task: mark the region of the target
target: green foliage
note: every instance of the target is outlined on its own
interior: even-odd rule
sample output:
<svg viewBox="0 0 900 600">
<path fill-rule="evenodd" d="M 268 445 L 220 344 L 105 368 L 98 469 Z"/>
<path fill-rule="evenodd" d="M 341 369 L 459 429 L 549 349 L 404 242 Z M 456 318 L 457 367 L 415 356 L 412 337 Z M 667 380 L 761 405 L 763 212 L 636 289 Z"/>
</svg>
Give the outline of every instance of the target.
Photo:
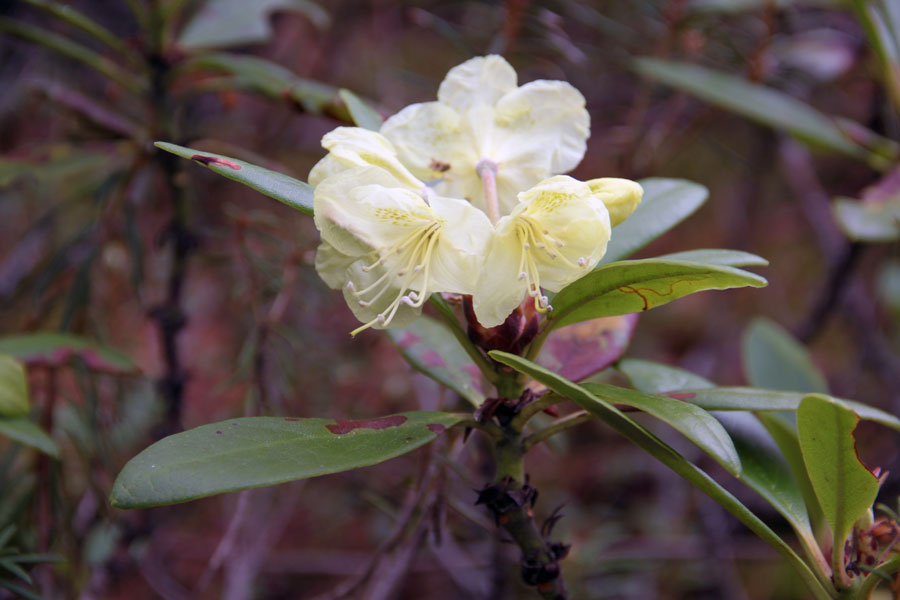
<svg viewBox="0 0 900 600">
<path fill-rule="evenodd" d="M 0 435 L 3 435 L 13 440 L 37 449 L 46 454 L 55 458 L 59 458 L 59 450 L 54 440 L 36 424 L 26 417 L 19 417 L 5 418 L 0 418 Z"/>
<path fill-rule="evenodd" d="M 862 146 L 830 118 L 804 103 L 782 92 L 730 75 L 687 63 L 649 58 L 635 59 L 635 69 L 641 74 L 696 96 L 706 101 L 770 127 L 788 132 L 808 143 L 882 166 L 898 154 L 893 144 L 870 131 L 865 132 L 874 145 L 888 145 L 890 149 L 880 148 L 885 157 Z"/>
<path fill-rule="evenodd" d="M 637 389 L 644 392 L 656 394 L 685 389 L 698 389 L 716 387 L 713 383 L 701 377 L 687 371 L 651 361 L 636 359 L 624 359 L 617 364 L 617 368 L 628 377 L 632 385 Z"/>
<path fill-rule="evenodd" d="M 706 411 L 694 405 L 671 398 L 649 394 L 605 384 L 584 384 L 584 389 L 609 403 L 630 406 L 650 415 L 674 428 L 712 457 L 731 474 L 738 477 L 742 470 L 741 461 L 729 435 L 718 421 Z"/>
<path fill-rule="evenodd" d="M 726 289 L 745 286 L 762 287 L 766 285 L 766 280 L 759 276 L 736 268 L 656 259 L 615 262 L 598 267 L 594 271 L 571 284 L 558 293 L 553 300 L 553 309 L 551 327 L 556 328 L 590 319 L 648 310 L 693 293 L 713 289 Z"/>
<path fill-rule="evenodd" d="M 5 589 L 19 597 L 26 598 L 30 600 L 43 600 L 41 595 L 32 590 L 34 581 L 28 572 L 29 566 L 39 563 L 62 562 L 59 557 L 52 555 L 22 553 L 13 543 L 17 528 L 13 525 L 8 525 L 0 530 L 0 589 Z"/>
<path fill-rule="evenodd" d="M 841 403 L 822 395 L 811 395 L 804 398 L 797 411 L 797 426 L 803 459 L 817 497 L 832 531 L 835 545 L 842 546 L 854 523 L 872 507 L 879 489 L 879 480 L 861 462 L 857 454 L 853 431 L 860 420 L 858 416 Z"/>
<path fill-rule="evenodd" d="M 836 220 L 847 237 L 856 241 L 874 243 L 894 242 L 900 239 L 900 199 L 884 203 L 862 202 L 849 198 L 836 198 L 833 204 L 833 209 Z"/>
<path fill-rule="evenodd" d="M 26 376 L 24 367 L 19 361 L 8 355 L 0 354 L 0 419 L 23 416 L 29 412 L 29 396 Z"/>
<path fill-rule="evenodd" d="M 206 0 L 202 7 L 187 24 L 182 31 L 177 42 L 180 47 L 187 50 L 193 50 L 259 43 L 267 41 L 273 33 L 269 21 L 271 14 L 276 11 L 294 11 L 304 14 L 319 28 L 326 28 L 330 23 L 330 17 L 320 6 L 308 0 L 256 0 L 249 2 L 245 0 Z"/>
<path fill-rule="evenodd" d="M 787 391 L 828 393 L 827 381 L 815 366 L 805 348 L 801 345 L 785 330 L 770 320 L 758 317 L 745 330 L 742 340 L 742 358 L 746 379 L 756 387 Z"/>
<path fill-rule="evenodd" d="M 443 324 L 427 316 L 422 316 L 406 327 L 386 330 L 388 334 L 406 360 L 417 370 L 459 394 L 476 407 L 481 405 L 485 398 L 479 387 L 480 374 L 478 369 Z"/>
<path fill-rule="evenodd" d="M 381 115 L 349 90 L 344 89 L 340 89 L 338 95 L 345 104 L 353 121 L 357 126 L 376 131 L 380 130 L 383 120 Z"/>
<path fill-rule="evenodd" d="M 641 202 L 632 214 L 622 223 L 614 228 L 607 250 L 598 267 L 626 258 L 669 230 L 695 212 L 707 199 L 708 191 L 704 186 L 684 180 L 661 178 L 648 178 L 639 181 L 645 192 Z"/>
<path fill-rule="evenodd" d="M 167 437 L 151 446 L 129 461 L 117 477 L 109 499 L 118 508 L 138 508 L 183 502 L 217 494 L 286 482 L 373 465 L 406 453 L 432 441 L 445 429 L 459 423 L 464 416 L 449 413 L 418 411 L 366 420 L 352 421 L 312 418 L 261 417 L 241 418 L 205 425 Z"/>
<path fill-rule="evenodd" d="M 306 183 L 283 174 L 236 159 L 221 155 L 192 149 L 165 142 L 156 142 L 156 147 L 181 157 L 193 160 L 207 167 L 214 172 L 248 186 L 295 209 L 308 214 L 313 213 L 313 192 L 311 187 Z"/>
<path fill-rule="evenodd" d="M 73 358 L 78 358 L 89 368 L 98 371 L 121 374 L 135 374 L 138 369 L 131 359 L 118 351 L 80 336 L 62 333 L 31 333 L 19 335 L 0 337 L 0 353 L 10 355 L 29 365 L 58 367 L 66 365 Z"/>
<path fill-rule="evenodd" d="M 602 420 L 723 506 L 762 539 L 774 547 L 797 572 L 817 599 L 826 599 L 832 597 L 810 566 L 783 540 L 734 496 L 695 465 L 686 460 L 678 453 L 621 411 L 584 388 L 557 375 L 525 359 L 511 354 L 495 351 L 490 353 L 494 359 L 534 378 L 559 395 L 572 399 L 583 408 Z"/>
</svg>

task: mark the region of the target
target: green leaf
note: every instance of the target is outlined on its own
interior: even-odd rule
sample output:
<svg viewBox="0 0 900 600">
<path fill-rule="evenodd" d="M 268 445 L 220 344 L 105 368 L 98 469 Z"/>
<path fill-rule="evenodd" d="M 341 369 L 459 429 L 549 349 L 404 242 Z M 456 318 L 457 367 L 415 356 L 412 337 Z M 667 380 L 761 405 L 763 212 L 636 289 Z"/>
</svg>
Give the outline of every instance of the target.
<svg viewBox="0 0 900 600">
<path fill-rule="evenodd" d="M 806 393 L 788 392 L 746 387 L 716 387 L 718 388 L 686 390 L 668 394 L 679 399 L 685 400 L 709 410 L 740 411 L 796 411 Z M 859 402 L 841 399 L 833 399 L 866 420 L 872 421 L 891 428 L 900 431 L 900 418 L 886 412 Z"/>
<path fill-rule="evenodd" d="M 859 416 L 840 403 L 821 395 L 809 395 L 804 398 L 797 412 L 797 422 L 800 446 L 805 465 L 817 497 L 834 535 L 835 544 L 843 544 L 853 525 L 874 503 L 879 487 L 879 479 L 862 464 L 857 454 L 853 431 L 860 420 Z"/>
<path fill-rule="evenodd" d="M 221 155 L 201 151 L 165 142 L 156 142 L 155 146 L 172 154 L 195 161 L 209 168 L 218 174 L 248 186 L 291 207 L 307 214 L 313 214 L 313 189 L 309 184 L 280 173 L 236 159 Z"/>
<path fill-rule="evenodd" d="M 752 385 L 757 387 L 787 391 L 828 393 L 828 387 L 826 379 L 813 363 L 806 349 L 785 330 L 774 322 L 764 318 L 755 318 L 745 331 L 742 340 L 742 357 L 745 376 Z"/>
<path fill-rule="evenodd" d="M 0 434 L 20 443 L 27 445 L 55 458 L 59 458 L 59 450 L 54 440 L 37 425 L 26 417 L 18 417 L 16 418 L 0 418 Z"/>
<path fill-rule="evenodd" d="M 32 333 L 13 336 L 0 337 L 0 354 L 8 354 L 20 360 L 29 366 L 46 366 L 59 367 L 65 365 L 74 357 L 81 359 L 86 367 L 93 370 L 119 374 L 131 374 L 139 372 L 137 366 L 125 355 L 115 350 L 79 336 L 62 333 Z"/>
<path fill-rule="evenodd" d="M 376 132 L 380 130 L 383 120 L 379 113 L 350 91 L 345 89 L 340 89 L 338 93 L 339 97 L 343 100 L 348 110 L 353 121 L 356 125 Z"/>
<path fill-rule="evenodd" d="M 645 311 L 693 293 L 713 289 L 726 289 L 745 286 L 762 287 L 767 283 L 765 279 L 755 274 L 730 267 L 705 265 L 683 262 L 648 259 L 642 260 L 617 262 L 599 267 L 560 291 L 552 301 L 553 310 L 549 328 L 556 328 L 594 318 Z"/>
<path fill-rule="evenodd" d="M 0 588 L 4 588 L 28 600 L 46 600 L 41 596 L 7 579 L 0 579 Z"/>
<path fill-rule="evenodd" d="M 643 392 L 656 394 L 685 389 L 698 389 L 716 387 L 713 383 L 699 376 L 685 370 L 650 361 L 635 359 L 625 359 L 618 363 L 617 368 L 627 376 L 634 387 Z"/>
<path fill-rule="evenodd" d="M 872 203 L 862 202 L 849 198 L 842 197 L 834 200 L 833 207 L 834 216 L 844 233 L 852 240 L 871 243 L 890 242 L 900 240 L 900 202 L 880 203 Z"/>
<path fill-rule="evenodd" d="M 608 367 L 621 357 L 630 343 L 638 318 L 636 314 L 628 314 L 589 320 L 555 330 L 543 345 L 537 358 L 539 364 L 573 381 L 580 381 Z"/>
<path fill-rule="evenodd" d="M 691 463 L 635 421 L 611 405 L 580 386 L 519 356 L 492 350 L 489 354 L 493 359 L 533 378 L 558 394 L 573 400 L 583 408 L 601 419 L 717 502 L 730 512 L 759 537 L 771 545 L 793 566 L 817 600 L 829 600 L 831 596 L 818 580 L 814 572 L 792 548 L 734 496 L 695 465 Z"/>
<path fill-rule="evenodd" d="M 126 57 L 134 63 L 140 59 L 136 52 L 113 33 L 92 19 L 68 5 L 54 0 L 25 0 L 28 4 L 41 9 L 80 30 L 113 49 L 120 56 Z"/>
<path fill-rule="evenodd" d="M 634 67 L 641 74 L 693 95 L 703 100 L 767 126 L 790 133 L 804 142 L 867 161 L 879 159 L 854 141 L 836 125 L 834 119 L 821 113 L 810 106 L 780 91 L 749 82 L 741 78 L 683 62 L 646 58 L 635 59 Z"/>
<path fill-rule="evenodd" d="M 29 397 L 26 373 L 23 364 L 11 356 L 0 354 L 0 418 L 17 417 L 27 415 L 30 409 Z"/>
<path fill-rule="evenodd" d="M 320 29 L 326 28 L 330 23 L 329 15 L 318 5 L 308 0 L 206 0 L 202 7 L 184 28 L 178 40 L 178 45 L 185 49 L 190 50 L 252 44 L 267 42 L 272 36 L 273 32 L 270 22 L 271 13 L 278 11 L 295 11 L 304 14 Z"/>
<path fill-rule="evenodd" d="M 805 470 L 801 462 L 799 471 L 794 470 L 792 461 L 783 454 L 784 448 L 778 438 L 773 439 L 772 428 L 764 429 L 751 414 L 732 414 L 723 423 L 731 437 L 740 458 L 743 469 L 739 479 L 759 494 L 789 522 L 802 544 L 807 555 L 819 566 L 822 573 L 826 573 L 829 568 L 816 539 L 801 486 L 805 481 Z M 798 473 L 803 477 L 802 481 L 797 478 Z"/>
<path fill-rule="evenodd" d="M 6 18 L 0 17 L 0 30 L 14 36 L 45 47 L 57 53 L 82 63 L 100 72 L 119 84 L 127 90 L 135 94 L 143 94 L 147 89 L 147 82 L 135 76 L 107 58 L 87 47 L 41 28 Z"/>
<path fill-rule="evenodd" d="M 338 92 L 337 88 L 299 77 L 287 69 L 273 62 L 257 57 L 224 53 L 207 53 L 190 59 L 179 67 L 180 72 L 188 73 L 199 70 L 212 70 L 227 73 L 234 77 L 233 83 L 238 87 L 248 89 L 273 99 L 282 101 L 289 100 L 300 104 L 306 112 L 319 113 L 335 103 Z"/>
<path fill-rule="evenodd" d="M 0 569 L 6 569 L 8 572 L 29 584 L 33 582 L 28 573 L 14 562 L 8 558 L 4 557 L 0 557 Z"/>
<path fill-rule="evenodd" d="M 737 267 L 750 266 L 767 266 L 769 261 L 757 255 L 742 251 L 723 249 L 699 249 L 662 255 L 654 258 L 662 260 L 673 260 L 683 262 L 690 262 L 702 264 Z"/>
<path fill-rule="evenodd" d="M 605 255 L 599 264 L 604 265 L 626 258 L 675 226 L 692 214 L 705 202 L 708 196 L 708 190 L 702 185 L 681 179 L 649 178 L 639 182 L 645 191 L 641 202 L 633 213 L 621 224 L 614 228 Z"/>
<path fill-rule="evenodd" d="M 385 330 L 406 360 L 417 370 L 454 391 L 477 407 L 483 403 L 485 397 L 480 388 L 481 374 L 479 370 L 443 324 L 429 317 L 422 315 L 407 327 Z"/>
<path fill-rule="evenodd" d="M 824 521 L 823 515 L 804 464 L 798 438 L 795 413 L 773 412 L 760 412 L 754 413 L 755 417 L 765 428 L 771 437 L 777 444 L 795 479 L 799 490 L 803 497 L 813 531 L 819 531 Z"/>
<path fill-rule="evenodd" d="M 465 415 L 419 411 L 360 421 L 336 421 L 332 419 L 259 417 L 241 418 L 205 425 L 167 437 L 152 445 L 127 463 L 116 479 L 110 498 L 112 505 L 121 508 L 138 508 L 183 502 L 222 493 L 270 485 L 373 465 L 406 453 L 432 441 L 445 429 L 461 421 Z"/>
<path fill-rule="evenodd" d="M 584 384 L 583 388 L 597 397 L 612 403 L 617 403 L 636 408 L 666 423 L 681 433 L 719 463 L 731 474 L 737 477 L 741 474 L 741 461 L 729 435 L 719 422 L 710 414 L 697 406 L 667 397 L 653 395 L 605 384 Z"/>
</svg>

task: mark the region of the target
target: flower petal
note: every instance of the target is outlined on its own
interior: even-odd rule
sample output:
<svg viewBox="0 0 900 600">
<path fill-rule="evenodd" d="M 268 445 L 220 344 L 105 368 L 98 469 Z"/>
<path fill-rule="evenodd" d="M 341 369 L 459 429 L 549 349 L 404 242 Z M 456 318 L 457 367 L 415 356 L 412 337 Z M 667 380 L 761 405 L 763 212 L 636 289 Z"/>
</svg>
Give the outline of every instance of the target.
<svg viewBox="0 0 900 600">
<path fill-rule="evenodd" d="M 576 167 L 584 155 L 589 134 L 590 118 L 585 106 L 585 99 L 578 90 L 566 82 L 539 80 L 529 83 L 505 95 L 497 101 L 495 119 L 494 158 L 501 164 L 501 171 L 520 170 L 530 170 L 535 173 L 542 172 L 544 177 L 569 171 Z"/>
<path fill-rule="evenodd" d="M 490 241 L 484 267 L 480 272 L 473 298 L 473 307 L 478 322 L 484 327 L 494 327 L 502 324 L 521 302 L 526 292 L 527 282 L 519 278 L 522 247 L 512 229 L 502 226 L 511 217 L 505 217 L 498 221 L 498 229 L 502 229 L 504 233 L 495 234 Z"/>
<path fill-rule="evenodd" d="M 510 216 L 513 223 L 516 218 L 525 218 L 533 223 L 538 237 L 545 248 L 533 244 L 532 251 L 540 276 L 540 285 L 545 289 L 556 291 L 588 273 L 604 255 L 610 236 L 611 229 L 608 210 L 599 197 L 595 196 L 587 184 L 566 176 L 555 176 L 519 195 L 520 203 Z"/>
<path fill-rule="evenodd" d="M 401 184 L 416 190 L 421 189 L 424 185 L 403 164 L 398 158 L 396 150 L 389 140 L 379 133 L 358 127 L 337 127 L 322 138 L 322 146 L 329 150 L 329 154 L 312 168 L 308 180 L 311 185 L 316 186 L 326 178 L 342 170 L 364 166 L 378 166 L 392 174 Z"/>
<path fill-rule="evenodd" d="M 322 242 L 317 249 L 315 259 L 315 267 L 318 274 L 330 289 L 342 289 L 348 280 L 348 276 L 347 269 L 358 259 L 347 255 L 340 252 L 330 244 L 326 242 Z"/>
<path fill-rule="evenodd" d="M 438 102 L 428 102 L 408 106 L 384 122 L 381 129 L 382 135 L 393 144 L 399 158 L 416 176 L 426 181 L 446 177 L 457 177 L 462 173 L 474 175 L 474 166 L 478 159 L 475 150 L 475 142 L 457 110 Z"/>
<path fill-rule="evenodd" d="M 626 220 L 636 208 L 643 196 L 643 188 L 636 182 L 627 179 L 615 178 L 600 178 L 587 181 L 594 195 L 604 203 L 610 214 L 611 227 L 614 227 Z"/>
<path fill-rule="evenodd" d="M 440 239 L 435 249 L 430 271 L 429 290 L 463 294 L 471 294 L 475 292 L 477 275 L 482 269 L 488 244 L 493 233 L 493 227 L 485 214 L 464 200 L 437 196 L 430 201 L 436 216 L 443 221 Z"/>
<path fill-rule="evenodd" d="M 394 245 L 416 228 L 428 223 L 434 219 L 431 209 L 420 195 L 403 186 L 390 172 L 378 167 L 356 167 L 327 178 L 316 187 L 314 195 L 314 219 L 324 241 L 332 245 L 340 252 L 350 256 L 359 257 L 379 248 Z"/>
<path fill-rule="evenodd" d="M 361 303 L 354 290 L 362 290 L 374 283 L 386 272 L 384 268 L 365 270 L 369 260 L 361 259 L 352 263 L 348 269 L 345 281 L 351 282 L 352 286 L 346 285 L 342 286 L 345 300 L 356 318 L 362 322 L 376 329 L 383 329 L 389 327 L 401 327 L 410 323 L 421 314 L 421 307 L 414 307 L 402 302 L 396 303 L 396 298 L 406 290 L 396 285 L 396 280 L 371 304 Z M 382 323 L 378 321 L 378 316 L 387 312 L 391 316 Z M 389 306 L 396 304 L 396 310 L 390 310 Z"/>
<path fill-rule="evenodd" d="M 462 113 L 479 104 L 493 105 L 504 95 L 514 90 L 517 84 L 517 76 L 515 71 L 507 61 L 498 55 L 473 58 L 451 69 L 441 84 L 438 91 L 438 100 Z"/>
</svg>

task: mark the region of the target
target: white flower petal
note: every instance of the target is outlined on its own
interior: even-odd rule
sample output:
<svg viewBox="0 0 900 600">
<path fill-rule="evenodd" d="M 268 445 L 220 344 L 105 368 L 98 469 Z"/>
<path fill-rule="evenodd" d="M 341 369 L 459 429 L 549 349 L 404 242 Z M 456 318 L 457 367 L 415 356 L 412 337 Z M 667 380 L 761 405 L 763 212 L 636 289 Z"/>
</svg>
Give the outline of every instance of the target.
<svg viewBox="0 0 900 600">
<path fill-rule="evenodd" d="M 384 267 L 366 271 L 365 267 L 369 264 L 367 260 L 361 259 L 353 263 L 347 270 L 345 281 L 349 281 L 353 285 L 343 285 L 343 291 L 345 300 L 356 318 L 365 324 L 353 332 L 354 334 L 368 327 L 379 329 L 390 327 L 402 327 L 414 321 L 421 313 L 421 307 L 414 307 L 402 302 L 397 303 L 396 299 L 407 291 L 397 285 L 394 279 L 377 299 L 370 304 L 361 301 L 360 297 L 356 294 L 356 290 L 362 290 L 376 282 L 385 272 Z M 379 315 L 383 315 L 383 321 L 379 321 Z"/>
<path fill-rule="evenodd" d="M 392 246 L 418 227 L 434 219 L 431 209 L 420 195 L 406 188 L 389 172 L 377 167 L 356 167 L 327 178 L 316 187 L 314 195 L 314 218 L 323 240 L 334 246 L 339 252 L 352 256 L 361 256 L 381 247 Z"/>
<path fill-rule="evenodd" d="M 492 237 L 483 268 L 477 281 L 476 290 L 473 296 L 473 307 L 478 322 L 484 327 L 494 327 L 502 324 L 522 301 L 526 292 L 527 282 L 520 278 L 520 263 L 522 248 L 515 235 L 510 229 L 504 234 L 498 234 Z M 505 217 L 497 223 L 501 224 L 509 217 Z"/>
<path fill-rule="evenodd" d="M 485 214 L 464 200 L 439 196 L 432 199 L 431 205 L 435 213 L 443 222 L 441 237 L 436 247 L 432 261 L 430 289 L 453 293 L 466 294 L 474 294 L 477 275 L 481 271 L 488 243 L 493 233 L 493 227 Z"/>
<path fill-rule="evenodd" d="M 505 94 L 515 89 L 517 84 L 517 76 L 515 71 L 506 60 L 496 54 L 487 56 L 473 58 L 451 69 L 441 84 L 438 91 L 438 100 L 462 113 L 479 104 L 492 105 Z"/>
<path fill-rule="evenodd" d="M 318 274 L 323 281 L 332 289 L 341 289 L 345 286 L 348 276 L 348 269 L 358 258 L 349 256 L 340 252 L 327 242 L 322 242 L 317 249 L 315 259 L 315 267 Z"/>
<path fill-rule="evenodd" d="M 381 129 L 381 134 L 392 143 L 401 161 L 418 177 L 424 180 L 430 180 L 451 176 L 458 176 L 462 173 L 473 174 L 475 162 L 480 158 L 475 155 L 475 142 L 458 111 L 437 101 L 410 105 L 385 121 Z"/>
<path fill-rule="evenodd" d="M 327 177 L 335 174 L 343 169 L 350 169 L 355 167 L 372 166 L 381 167 L 390 173 L 403 185 L 415 190 L 421 189 L 424 184 L 409 171 L 398 158 L 394 147 L 389 140 L 379 133 L 357 127 L 337 127 L 322 138 L 322 145 L 330 153 L 311 170 L 308 180 L 311 185 L 316 186 Z"/>
<path fill-rule="evenodd" d="M 495 118 L 496 122 L 495 158 L 499 160 L 503 169 L 538 169 L 547 175 L 567 172 L 576 167 L 583 158 L 589 133 L 590 120 L 583 95 L 567 82 L 540 80 L 529 83 L 505 95 L 497 102 Z"/>
</svg>

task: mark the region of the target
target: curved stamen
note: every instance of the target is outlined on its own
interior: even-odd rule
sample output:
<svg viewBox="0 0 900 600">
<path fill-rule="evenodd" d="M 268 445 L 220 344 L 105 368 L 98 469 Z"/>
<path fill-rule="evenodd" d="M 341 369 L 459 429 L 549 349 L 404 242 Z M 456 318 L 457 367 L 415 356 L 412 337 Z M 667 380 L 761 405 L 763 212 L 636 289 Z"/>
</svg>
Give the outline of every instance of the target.
<svg viewBox="0 0 900 600">
<path fill-rule="evenodd" d="M 377 324 L 384 327 L 388 326 L 396 314 L 401 304 L 416 308 L 421 307 L 430 295 L 427 288 L 430 274 L 430 263 L 442 229 L 442 222 L 437 219 L 419 227 L 392 246 L 379 252 L 379 258 L 362 269 L 366 273 L 377 267 L 385 267 L 385 271 L 372 283 L 360 290 L 355 290 L 352 285 L 347 287 L 359 301 L 360 306 L 369 307 L 378 300 L 390 289 L 399 289 L 397 295 L 374 319 L 351 332 L 354 336 L 360 332 Z M 410 286 L 421 277 L 421 290 L 412 290 Z M 395 257 L 391 265 L 387 265 L 387 258 Z"/>
</svg>

